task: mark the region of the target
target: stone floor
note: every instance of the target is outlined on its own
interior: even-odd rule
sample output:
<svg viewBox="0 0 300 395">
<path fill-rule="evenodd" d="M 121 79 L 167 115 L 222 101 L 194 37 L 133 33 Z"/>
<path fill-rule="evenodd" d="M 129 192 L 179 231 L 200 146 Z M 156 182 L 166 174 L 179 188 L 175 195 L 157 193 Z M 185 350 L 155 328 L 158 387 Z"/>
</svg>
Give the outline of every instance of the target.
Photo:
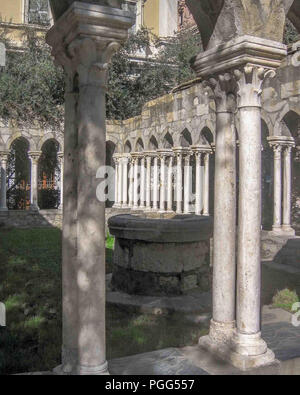
<svg viewBox="0 0 300 395">
<path fill-rule="evenodd" d="M 274 370 L 272 365 L 264 369 L 259 369 L 248 372 L 242 372 L 234 368 L 228 364 L 213 357 L 210 354 L 196 346 L 179 349 L 172 348 L 113 360 L 109 364 L 111 374 L 128 375 L 209 375 L 272 374 Z M 292 315 L 280 309 L 272 309 L 268 307 L 264 307 L 262 316 L 263 324 L 262 335 L 267 342 L 269 347 L 275 352 L 276 358 L 282 362 L 281 369 L 281 374 L 300 374 L 300 327 L 294 327 L 291 323 Z"/>
<path fill-rule="evenodd" d="M 227 363 L 217 359 L 205 351 L 196 346 L 179 349 L 172 348 L 116 359 L 109 361 L 109 370 L 112 375 L 259 375 L 263 374 L 268 375 L 273 374 L 277 370 L 275 366 L 271 365 L 263 369 L 258 369 L 248 372 L 242 372 L 234 368 Z M 263 325 L 262 332 L 263 338 L 267 341 L 268 345 L 275 353 L 277 359 L 281 361 L 281 375 L 300 375 L 300 327 L 293 326 L 291 322 L 292 316 L 291 314 L 281 309 L 275 309 L 265 306 L 262 313 L 262 319 Z M 51 375 L 51 372 L 38 372 L 36 373 L 29 373 L 26 375 Z"/>
</svg>

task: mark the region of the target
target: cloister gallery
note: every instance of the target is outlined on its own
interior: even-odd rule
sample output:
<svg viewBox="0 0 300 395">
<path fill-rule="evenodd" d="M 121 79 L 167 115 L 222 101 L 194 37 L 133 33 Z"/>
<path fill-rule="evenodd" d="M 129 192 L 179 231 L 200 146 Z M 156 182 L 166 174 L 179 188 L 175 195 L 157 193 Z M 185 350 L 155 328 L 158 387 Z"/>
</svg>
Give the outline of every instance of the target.
<svg viewBox="0 0 300 395">
<path fill-rule="evenodd" d="M 198 345 L 243 371 L 275 364 L 275 356 L 261 336 L 260 302 L 261 270 L 261 228 L 283 238 L 294 238 L 299 229 L 300 192 L 299 187 L 300 167 L 300 42 L 288 47 L 281 42 L 287 14 L 299 31 L 299 1 L 283 0 L 265 1 L 232 1 L 186 0 L 200 31 L 204 50 L 191 61 L 197 77 L 191 82 L 178 87 L 171 93 L 146 104 L 140 116 L 123 121 L 105 120 L 105 98 L 107 66 L 113 54 L 126 39 L 133 21 L 131 13 L 122 9 L 121 1 L 52 1 L 55 22 L 46 39 L 58 64 L 63 66 L 66 78 L 66 106 L 64 135 L 53 131 L 17 130 L 11 125 L 2 125 L 0 134 L 1 174 L 1 223 L 12 221 L 13 215 L 6 205 L 6 163 L 13 141 L 21 137 L 28 141 L 28 154 L 31 159 L 31 209 L 37 211 L 38 160 L 43 144 L 49 139 L 55 139 L 59 145 L 59 158 L 64 155 L 63 172 L 63 340 L 62 366 L 56 371 L 71 374 L 108 374 L 105 350 L 105 207 L 110 216 L 130 212 L 150 224 L 152 220 L 143 214 L 152 212 L 158 220 L 174 219 L 174 228 L 189 215 L 205 229 L 207 217 L 214 217 L 212 251 L 213 279 L 212 289 L 213 303 L 209 336 L 201 337 Z M 106 176 L 96 177 L 97 171 L 107 165 L 115 166 L 115 192 L 114 205 L 96 198 L 96 189 Z"/>
</svg>

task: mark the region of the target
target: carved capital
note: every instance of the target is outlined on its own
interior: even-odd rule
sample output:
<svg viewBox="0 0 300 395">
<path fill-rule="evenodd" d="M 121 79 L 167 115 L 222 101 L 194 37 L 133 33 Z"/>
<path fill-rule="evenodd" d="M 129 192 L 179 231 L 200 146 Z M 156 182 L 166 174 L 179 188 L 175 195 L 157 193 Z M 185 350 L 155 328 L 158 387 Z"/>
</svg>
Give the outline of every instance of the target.
<svg viewBox="0 0 300 395">
<path fill-rule="evenodd" d="M 213 94 L 211 96 L 207 90 L 207 92 L 210 98 L 215 100 L 216 106 L 216 112 L 234 112 L 236 107 L 236 95 L 235 97 L 236 89 L 236 81 L 232 73 L 226 73 L 224 74 L 219 74 L 218 76 L 210 78 L 204 81 L 203 84 L 204 88 L 210 88 Z"/>
<path fill-rule="evenodd" d="M 32 163 L 33 164 L 37 164 L 40 157 L 42 153 L 41 151 L 30 151 L 29 150 L 28 155 Z"/>
<path fill-rule="evenodd" d="M 7 151 L 0 151 L 0 160 L 2 164 L 6 165 L 8 160 L 9 154 L 9 152 Z"/>
<path fill-rule="evenodd" d="M 234 75 L 236 79 L 237 83 L 238 108 L 249 107 L 261 107 L 261 103 L 262 87 L 264 81 L 268 78 L 274 78 L 276 74 L 274 70 L 250 65 L 246 65 L 245 67 L 238 69 L 234 70 Z"/>
</svg>

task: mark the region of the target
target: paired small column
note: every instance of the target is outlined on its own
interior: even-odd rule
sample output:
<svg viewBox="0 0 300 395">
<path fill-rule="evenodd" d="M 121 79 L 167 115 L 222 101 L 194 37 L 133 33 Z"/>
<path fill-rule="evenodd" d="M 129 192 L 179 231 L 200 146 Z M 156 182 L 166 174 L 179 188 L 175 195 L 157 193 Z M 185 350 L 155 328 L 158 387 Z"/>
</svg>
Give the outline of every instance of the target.
<svg viewBox="0 0 300 395">
<path fill-rule="evenodd" d="M 130 156 L 129 163 L 129 203 L 128 207 L 131 209 L 133 208 L 134 202 L 134 162 L 132 156 Z"/>
<path fill-rule="evenodd" d="M 173 149 L 176 159 L 176 209 L 176 213 L 178 214 L 182 214 L 182 159 L 183 157 L 182 152 L 182 148 L 178 147 Z"/>
<path fill-rule="evenodd" d="M 63 185 L 64 175 L 64 153 L 62 152 L 58 152 L 58 157 L 60 164 L 60 203 L 58 209 L 63 210 Z"/>
<path fill-rule="evenodd" d="M 204 172 L 203 191 L 203 215 L 205 216 L 209 216 L 209 196 L 210 198 L 209 189 L 209 163 L 211 151 L 209 148 L 209 151 L 205 152 L 204 155 Z"/>
<path fill-rule="evenodd" d="M 153 210 L 156 211 L 158 210 L 158 206 L 159 188 L 159 174 L 158 161 L 158 157 L 157 152 L 154 157 L 154 161 L 153 172 L 154 172 L 153 177 Z"/>
<path fill-rule="evenodd" d="M 172 155 L 172 150 L 171 150 L 162 149 L 157 151 L 160 159 L 160 213 L 165 213 L 166 211 L 166 190 L 169 194 L 169 191 L 167 191 L 166 174 L 166 162 L 167 158 L 170 154 L 171 153 Z M 168 173 L 168 177 L 169 179 L 169 175 Z"/>
<path fill-rule="evenodd" d="M 133 168 L 133 210 L 138 210 L 139 208 L 138 202 L 139 198 L 138 190 L 139 184 L 139 177 L 138 179 L 139 173 L 139 162 L 140 154 L 138 153 L 132 153 L 131 156 L 132 156 Z"/>
<path fill-rule="evenodd" d="M 145 157 L 142 153 L 141 162 L 141 172 L 140 191 L 140 209 L 143 210 L 145 209 L 145 188 L 146 176 L 145 161 Z"/>
<path fill-rule="evenodd" d="M 184 159 L 184 214 L 189 214 L 190 212 L 190 206 L 191 186 L 191 175 L 192 177 L 190 163 L 191 152 L 186 152 Z"/>
<path fill-rule="evenodd" d="M 120 194 L 120 189 L 119 191 L 120 184 L 119 179 L 120 181 L 120 158 L 119 154 L 115 154 L 114 153 L 113 158 L 115 165 L 115 202 L 113 206 L 115 208 L 119 208 L 121 207 Z"/>
<path fill-rule="evenodd" d="M 202 169 L 201 165 L 202 157 L 202 149 L 196 146 L 193 146 L 192 149 L 193 152 L 195 157 L 195 215 L 196 215 L 200 216 L 201 214 L 203 202 L 202 195 L 202 188 L 203 184 L 202 175 Z"/>
<path fill-rule="evenodd" d="M 128 208 L 128 168 L 129 158 L 127 154 L 124 154 L 123 157 L 122 161 L 123 165 L 123 185 L 122 204 L 122 208 Z"/>
<path fill-rule="evenodd" d="M 151 165 L 153 153 L 151 152 L 144 152 L 144 153 L 146 156 L 146 210 L 147 212 L 151 211 Z"/>
<path fill-rule="evenodd" d="M 167 186 L 167 211 L 171 213 L 172 211 L 173 213 L 173 168 L 174 156 L 172 150 L 170 153 L 168 167 Z"/>
<path fill-rule="evenodd" d="M 274 152 L 274 194 L 273 225 L 272 231 L 279 234 L 295 235 L 295 231 L 291 226 L 291 181 L 292 183 L 291 174 L 291 151 L 295 144 L 293 137 L 281 136 L 273 136 L 268 138 L 269 143 Z M 282 182 L 282 167 L 283 169 L 283 185 Z"/>
<path fill-rule="evenodd" d="M 0 210 L 1 212 L 8 211 L 7 204 L 7 164 L 8 160 L 9 152 L 5 151 L 1 151 L 0 154 L 1 174 L 1 182 L 0 203 Z"/>
<path fill-rule="evenodd" d="M 39 210 L 38 203 L 38 162 L 40 157 L 42 153 L 41 151 L 30 151 L 29 150 L 28 155 L 30 159 L 31 167 L 31 172 L 30 193 L 30 210 L 34 211 L 38 211 Z"/>
</svg>

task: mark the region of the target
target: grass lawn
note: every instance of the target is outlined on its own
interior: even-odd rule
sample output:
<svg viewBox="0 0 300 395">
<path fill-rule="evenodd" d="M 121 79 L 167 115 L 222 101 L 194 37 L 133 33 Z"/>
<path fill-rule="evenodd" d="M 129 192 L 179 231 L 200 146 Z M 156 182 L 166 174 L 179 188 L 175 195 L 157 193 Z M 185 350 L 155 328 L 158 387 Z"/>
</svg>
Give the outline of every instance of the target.
<svg viewBox="0 0 300 395">
<path fill-rule="evenodd" d="M 49 370 L 58 365 L 60 361 L 61 337 L 61 232 L 57 229 L 34 229 L 26 230 L 1 228 L 0 233 L 0 301 L 5 303 L 7 313 L 6 328 L 0 327 L 0 374 L 6 374 L 32 371 Z M 207 329 L 188 321 L 179 315 L 157 316 L 142 314 L 130 314 L 117 308 L 108 307 L 107 312 L 107 359 L 145 352 L 172 346 L 177 347 L 196 343 L 200 335 L 207 332 Z M 113 238 L 107 238 L 107 271 L 111 272 L 112 260 Z"/>
</svg>

